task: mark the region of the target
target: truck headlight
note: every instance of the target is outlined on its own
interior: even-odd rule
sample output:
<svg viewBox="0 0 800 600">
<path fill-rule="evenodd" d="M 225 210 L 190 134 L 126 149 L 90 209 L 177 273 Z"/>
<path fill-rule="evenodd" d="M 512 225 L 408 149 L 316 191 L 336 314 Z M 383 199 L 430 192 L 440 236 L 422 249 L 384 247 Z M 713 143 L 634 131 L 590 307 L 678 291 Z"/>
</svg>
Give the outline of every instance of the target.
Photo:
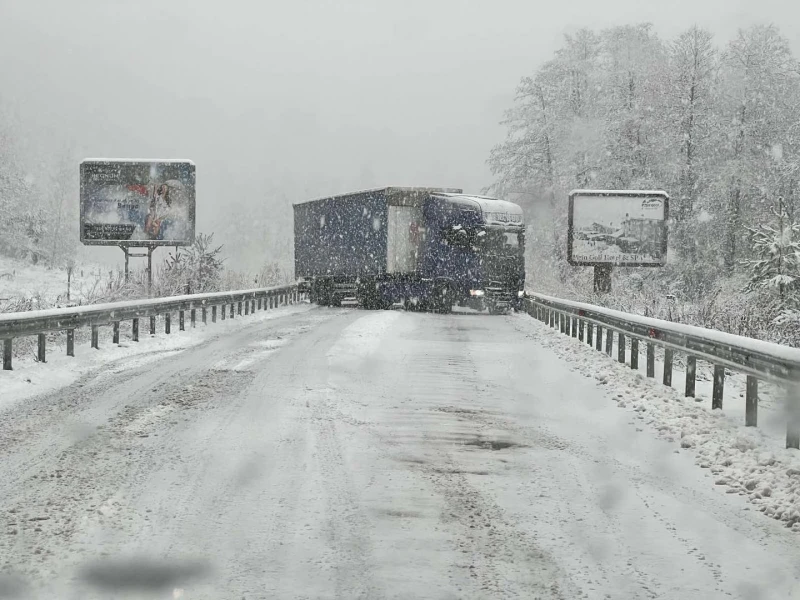
<svg viewBox="0 0 800 600">
<path fill-rule="evenodd" d="M 470 290 L 470 295 L 476 297 L 481 297 L 485 294 L 483 290 Z"/>
</svg>

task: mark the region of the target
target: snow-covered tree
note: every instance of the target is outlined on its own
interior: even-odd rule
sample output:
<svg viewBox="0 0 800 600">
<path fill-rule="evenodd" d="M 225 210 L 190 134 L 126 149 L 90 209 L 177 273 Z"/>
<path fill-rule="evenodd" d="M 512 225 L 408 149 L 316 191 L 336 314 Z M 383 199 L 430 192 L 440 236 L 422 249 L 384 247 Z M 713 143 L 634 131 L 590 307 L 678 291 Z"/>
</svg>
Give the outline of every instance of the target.
<svg viewBox="0 0 800 600">
<path fill-rule="evenodd" d="M 752 237 L 752 247 L 755 258 L 745 261 L 751 274 L 747 290 L 752 291 L 759 288 L 766 288 L 776 291 L 783 307 L 795 296 L 800 275 L 800 224 L 791 221 L 785 209 L 783 198 L 779 198 L 777 207 L 772 210 L 775 221 L 771 224 L 762 224 L 755 228 L 747 228 Z"/>
<path fill-rule="evenodd" d="M 223 269 L 223 260 L 220 255 L 222 250 L 222 246 L 213 246 L 213 234 L 206 235 L 199 232 L 195 238 L 193 244 L 170 254 L 165 264 L 165 268 L 162 272 L 162 287 L 167 287 L 170 294 L 184 293 L 188 289 L 192 293 L 200 293 L 218 291 Z"/>
<path fill-rule="evenodd" d="M 701 185 L 700 170 L 708 156 L 708 146 L 718 69 L 718 53 L 713 44 L 713 35 L 706 30 L 695 26 L 680 34 L 670 45 L 669 51 L 670 69 L 669 102 L 666 113 L 671 126 L 673 139 L 678 148 L 678 193 L 673 195 L 672 214 L 677 222 L 688 220 L 693 213 L 697 195 Z"/>
<path fill-rule="evenodd" d="M 731 271 L 743 253 L 741 249 L 746 229 L 742 226 L 746 222 L 758 221 L 758 214 L 764 214 L 770 193 L 774 192 L 778 177 L 774 156 L 776 149 L 781 147 L 792 118 L 792 110 L 786 101 L 796 97 L 793 93 L 798 84 L 798 65 L 791 52 L 788 42 L 773 24 L 740 30 L 737 36 L 729 45 L 724 55 L 723 82 L 725 91 L 722 128 L 724 135 L 721 141 L 727 152 L 727 159 L 720 165 L 726 189 L 723 205 L 725 221 L 723 254 L 726 267 Z"/>
<path fill-rule="evenodd" d="M 603 102 L 607 124 L 606 145 L 608 155 L 605 178 L 610 188 L 621 189 L 651 188 L 656 181 L 663 181 L 662 162 L 659 155 L 664 146 L 658 118 L 665 93 L 666 75 L 664 48 L 648 23 L 634 26 L 615 27 L 604 32 L 604 69 Z"/>
<path fill-rule="evenodd" d="M 16 257 L 23 257 L 35 251 L 29 233 L 35 234 L 38 226 L 36 222 L 37 215 L 31 204 L 33 195 L 32 182 L 26 175 L 23 163 L 20 157 L 18 140 L 10 116 L 6 111 L 0 110 L 0 253 Z"/>
</svg>

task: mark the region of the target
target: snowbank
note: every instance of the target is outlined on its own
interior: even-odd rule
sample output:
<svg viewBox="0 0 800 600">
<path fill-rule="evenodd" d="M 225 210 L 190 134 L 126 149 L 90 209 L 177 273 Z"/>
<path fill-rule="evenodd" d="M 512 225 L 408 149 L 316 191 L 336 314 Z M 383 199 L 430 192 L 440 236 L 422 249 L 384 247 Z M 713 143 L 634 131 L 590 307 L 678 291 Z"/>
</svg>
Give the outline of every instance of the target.
<svg viewBox="0 0 800 600">
<path fill-rule="evenodd" d="M 663 386 L 658 377 L 649 380 L 642 371 L 631 370 L 629 364 L 620 363 L 574 338 L 565 336 L 536 320 L 520 315 L 517 326 L 529 330 L 544 345 L 572 364 L 577 372 L 596 381 L 607 389 L 607 396 L 648 426 L 660 437 L 675 444 L 675 452 L 687 451 L 694 454 L 696 464 L 710 471 L 714 483 L 725 488 L 726 492 L 744 495 L 765 514 L 781 521 L 796 531 L 800 531 L 800 452 L 785 448 L 785 439 L 778 432 L 782 430 L 777 427 L 748 428 L 744 426 L 741 406 L 712 411 L 706 398 L 684 398 L 682 389 Z M 728 404 L 743 403 L 738 385 L 726 385 L 726 400 Z M 783 422 L 783 412 L 778 410 L 773 418 Z"/>
</svg>

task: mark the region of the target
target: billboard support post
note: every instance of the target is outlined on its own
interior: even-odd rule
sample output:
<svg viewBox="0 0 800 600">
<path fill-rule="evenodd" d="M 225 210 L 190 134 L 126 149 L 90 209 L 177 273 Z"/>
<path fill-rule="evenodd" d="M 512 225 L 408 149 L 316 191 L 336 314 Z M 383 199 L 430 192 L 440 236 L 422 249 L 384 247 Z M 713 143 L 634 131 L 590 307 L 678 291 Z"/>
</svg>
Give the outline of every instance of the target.
<svg viewBox="0 0 800 600">
<path fill-rule="evenodd" d="M 147 257 L 148 258 L 147 275 L 148 282 L 147 289 L 148 297 L 152 297 L 152 283 L 153 279 L 152 274 L 152 257 L 154 246 L 148 246 L 148 250 Z"/>
<path fill-rule="evenodd" d="M 151 294 L 152 286 L 152 256 L 155 246 L 151 245 L 147 246 L 147 254 L 142 253 L 138 254 L 130 252 L 130 247 L 127 245 L 120 245 L 120 247 L 123 251 L 125 256 L 125 282 L 129 283 L 129 261 L 130 257 L 141 258 L 147 258 L 147 288 L 148 298 Z"/>
<path fill-rule="evenodd" d="M 608 265 L 598 265 L 594 267 L 594 293 L 609 293 L 611 290 L 611 282 L 612 266 Z"/>
<path fill-rule="evenodd" d="M 129 281 L 129 248 L 126 246 L 120 246 L 123 250 L 125 258 L 125 265 L 124 269 L 125 283 L 127 284 Z"/>
</svg>

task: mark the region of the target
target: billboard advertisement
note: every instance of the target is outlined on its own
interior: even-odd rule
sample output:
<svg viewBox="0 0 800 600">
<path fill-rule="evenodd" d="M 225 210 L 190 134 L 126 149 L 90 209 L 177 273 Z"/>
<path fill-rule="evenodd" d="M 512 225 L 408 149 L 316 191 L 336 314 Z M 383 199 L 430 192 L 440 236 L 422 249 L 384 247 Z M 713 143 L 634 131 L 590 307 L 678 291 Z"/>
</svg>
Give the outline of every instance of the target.
<svg viewBox="0 0 800 600">
<path fill-rule="evenodd" d="M 195 234 L 195 164 L 187 160 L 155 160 L 87 159 L 80 164 L 80 240 L 85 245 L 153 246 L 160 245 L 178 246 L 191 244 Z"/>
<path fill-rule="evenodd" d="M 666 263 L 667 245 L 667 227 L 669 195 L 662 191 L 622 191 L 576 190 L 569 195 L 568 260 L 573 266 L 662 266 Z"/>
</svg>

